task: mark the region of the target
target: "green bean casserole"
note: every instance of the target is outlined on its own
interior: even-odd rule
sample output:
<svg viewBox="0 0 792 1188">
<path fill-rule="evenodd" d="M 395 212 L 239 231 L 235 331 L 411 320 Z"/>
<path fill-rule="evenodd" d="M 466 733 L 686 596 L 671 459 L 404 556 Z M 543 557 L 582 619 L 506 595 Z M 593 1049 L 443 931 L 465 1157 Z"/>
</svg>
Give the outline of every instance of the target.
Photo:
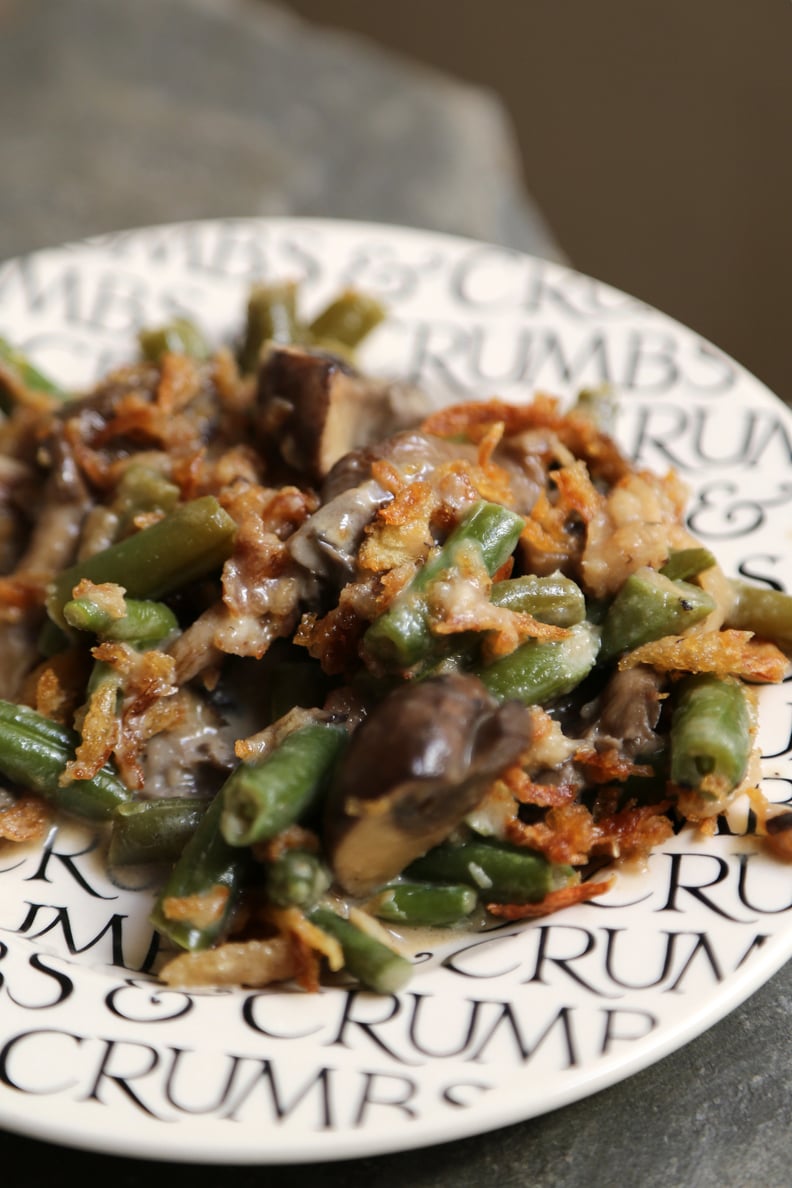
<svg viewBox="0 0 792 1188">
<path fill-rule="evenodd" d="M 522 405 L 491 398 L 437 408 L 411 386 L 361 374 L 354 353 L 385 315 L 377 300 L 346 291 L 309 322 L 301 318 L 298 285 L 286 282 L 253 287 L 238 341 L 213 346 L 185 319 L 140 333 L 138 356 L 84 393 L 63 392 L 12 345 L 0 341 L 1 574 L 0 833 L 4 845 L 35 842 L 61 812 L 98 822 L 109 869 L 148 865 L 162 874 L 151 920 L 166 956 L 160 977 L 176 986 L 263 985 L 289 980 L 310 992 L 326 978 L 350 977 L 376 992 L 395 992 L 410 976 L 410 928 L 477 929 L 548 914 L 606 892 L 620 863 L 639 864 L 682 827 L 712 832 L 737 795 L 749 796 L 765 843 L 783 860 L 792 857 L 792 812 L 769 807 L 758 788 L 756 686 L 785 678 L 792 639 L 792 597 L 730 578 L 685 525 L 686 491 L 673 471 L 663 476 L 633 467 L 611 436 L 607 394 L 582 391 L 572 407 L 541 393 Z"/>
</svg>

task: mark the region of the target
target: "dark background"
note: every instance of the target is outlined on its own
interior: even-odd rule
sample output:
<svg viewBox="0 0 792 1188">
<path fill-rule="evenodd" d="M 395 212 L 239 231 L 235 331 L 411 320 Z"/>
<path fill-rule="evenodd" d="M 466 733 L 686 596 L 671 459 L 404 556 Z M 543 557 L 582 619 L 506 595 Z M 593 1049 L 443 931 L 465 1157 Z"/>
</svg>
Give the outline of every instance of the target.
<svg viewBox="0 0 792 1188">
<path fill-rule="evenodd" d="M 792 397 L 789 301 L 792 235 L 792 4 L 787 0 L 470 0 L 406 0 L 385 4 L 369 0 L 288 0 L 284 6 L 315 22 L 357 32 L 397 51 L 495 91 L 508 108 L 523 161 L 525 182 L 571 264 L 653 303 L 717 343 L 789 401 Z"/>
</svg>

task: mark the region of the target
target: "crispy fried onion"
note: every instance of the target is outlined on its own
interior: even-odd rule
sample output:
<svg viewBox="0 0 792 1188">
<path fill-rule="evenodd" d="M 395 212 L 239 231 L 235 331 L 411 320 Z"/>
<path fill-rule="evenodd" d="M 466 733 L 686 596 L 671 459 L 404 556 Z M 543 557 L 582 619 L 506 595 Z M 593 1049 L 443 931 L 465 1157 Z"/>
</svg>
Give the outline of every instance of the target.
<svg viewBox="0 0 792 1188">
<path fill-rule="evenodd" d="M 277 936 L 229 941 L 209 950 L 181 954 L 167 962 L 160 972 L 161 979 L 171 986 L 204 986 L 241 985 L 260 987 L 294 978 L 306 991 L 318 990 L 319 963 L 323 958 L 332 972 L 343 968 L 343 952 L 337 940 L 311 923 L 298 908 L 277 909 L 268 907 L 262 915 L 263 919 L 277 929 Z"/>
<path fill-rule="evenodd" d="M 363 570 L 378 572 L 395 569 L 404 565 L 421 561 L 427 554 L 433 543 L 430 522 L 438 506 L 438 498 L 431 484 L 422 480 L 407 482 L 391 462 L 383 459 L 372 464 L 372 475 L 394 497 L 381 508 L 365 531 L 365 538 L 359 550 L 358 563 Z"/>
<path fill-rule="evenodd" d="M 233 554 L 225 564 L 222 577 L 223 603 L 227 613 L 218 620 L 213 639 L 213 646 L 228 654 L 261 658 L 275 639 L 288 633 L 296 626 L 301 590 L 299 575 L 284 542 L 316 507 L 315 497 L 294 487 L 270 489 L 255 485 L 239 484 L 223 495 L 222 502 L 237 524 L 237 534 Z"/>
<path fill-rule="evenodd" d="M 108 582 L 97 584 L 85 578 L 79 581 L 72 591 L 72 598 L 76 599 L 87 598 L 93 602 L 112 619 L 119 620 L 125 617 L 127 612 L 124 587 L 117 584 Z"/>
<path fill-rule="evenodd" d="M 654 847 L 668 840 L 674 829 L 667 814 L 669 801 L 647 806 L 629 806 L 616 812 L 596 816 L 585 806 L 559 796 L 539 822 L 529 824 L 521 820 L 515 812 L 505 821 L 504 838 L 513 844 L 540 851 L 553 863 L 583 866 L 596 857 L 624 861 L 643 861 Z"/>
<path fill-rule="evenodd" d="M 401 584 L 394 591 L 393 596 L 412 576 L 414 569 L 410 565 L 406 574 L 394 570 L 383 580 L 372 577 L 362 582 L 349 583 L 340 593 L 337 605 L 320 618 L 313 612 L 305 613 L 294 637 L 295 644 L 305 647 L 313 658 L 319 660 L 324 673 L 335 675 L 354 671 L 359 663 L 358 646 L 369 623 L 390 603 L 392 587 L 386 581 L 395 574 L 400 574 Z"/>
<path fill-rule="evenodd" d="M 465 511 L 480 499 L 495 501 L 511 508 L 514 504 L 508 472 L 492 458 L 503 434 L 503 423 L 495 422 L 488 426 L 479 442 L 476 460 L 456 459 L 436 467 L 430 481 L 403 474 L 393 462 L 387 459 L 376 459 L 372 465 L 372 477 L 394 497 L 379 510 L 365 530 L 365 538 L 359 552 L 358 561 L 362 570 L 381 574 L 387 571 L 400 571 L 423 562 L 434 544 L 436 533 L 446 533 L 453 528 Z"/>
<path fill-rule="evenodd" d="M 451 478 L 469 485 L 471 502 L 479 498 L 501 503 L 509 507 L 515 506 L 509 472 L 495 460 L 494 455 L 504 435 L 505 425 L 500 421 L 494 421 L 479 440 L 476 461 L 458 460 L 447 463 L 439 468 L 436 483 L 441 492 L 447 485 L 447 480 Z"/>
<path fill-rule="evenodd" d="M 194 927 L 203 929 L 211 927 L 220 921 L 225 913 L 230 893 L 229 887 L 221 884 L 215 884 L 205 891 L 183 896 L 168 896 L 163 899 L 162 906 L 163 914 L 168 921 L 184 923 Z"/>
<path fill-rule="evenodd" d="M 671 549 L 684 547 L 690 541 L 683 524 L 686 489 L 672 472 L 662 477 L 649 472 L 636 472 L 625 475 L 600 503 L 599 511 L 588 520 L 586 544 L 581 561 L 582 574 L 588 590 L 594 597 L 601 598 L 616 592 L 631 573 L 645 564 L 658 569 L 666 560 Z"/>
<path fill-rule="evenodd" d="M 451 635 L 472 631 L 485 633 L 484 653 L 490 658 L 509 654 L 521 643 L 530 638 L 546 641 L 566 638 L 569 633 L 567 629 L 540 622 L 531 615 L 494 605 L 490 600 L 492 581 L 483 562 L 480 549 L 472 543 L 468 546 L 462 546 L 456 551 L 454 568 L 440 575 L 430 585 L 427 592 L 428 622 L 432 632 L 439 635 Z"/>
<path fill-rule="evenodd" d="M 504 437 L 512 437 L 530 430 L 541 429 L 551 430 L 568 449 L 587 462 L 593 473 L 609 482 L 615 482 L 630 470 L 630 465 L 612 438 L 599 430 L 591 418 L 573 410 L 563 414 L 559 399 L 539 392 L 530 404 L 518 405 L 497 399 L 467 402 L 439 409 L 423 422 L 422 431 L 444 437 L 465 437 L 474 442 L 480 441 L 495 424 L 502 425 Z"/>
<path fill-rule="evenodd" d="M 210 950 L 182 953 L 165 964 L 159 974 L 162 981 L 171 987 L 252 986 L 265 986 L 275 982 L 287 980 L 294 976 L 297 966 L 293 945 L 287 937 L 277 936 L 273 938 L 228 942 Z"/>
<path fill-rule="evenodd" d="M 238 759 L 248 762 L 261 761 L 281 744 L 286 737 L 306 726 L 331 720 L 332 715 L 318 708 L 306 708 L 299 706 L 294 706 L 272 724 L 246 738 L 237 739 L 234 745 L 235 753 Z"/>
<path fill-rule="evenodd" d="M 516 904 L 505 904 L 495 903 L 487 904 L 487 911 L 495 917 L 510 920 L 516 920 L 542 917 L 591 899 L 610 891 L 615 879 L 607 879 L 575 884 L 550 893 L 539 903 Z"/>
<path fill-rule="evenodd" d="M 78 724 L 81 740 L 72 759 L 59 777 L 62 787 L 76 780 L 91 779 L 113 755 L 116 759 L 120 772 L 130 788 L 142 788 L 143 774 L 138 762 L 139 753 L 144 743 L 155 734 L 176 724 L 182 714 L 179 704 L 162 704 L 179 691 L 174 683 L 175 663 L 171 656 L 156 650 L 139 652 L 128 644 L 106 641 L 92 649 L 94 660 L 107 666 L 107 672 L 97 681 Z"/>
<path fill-rule="evenodd" d="M 42 840 L 50 825 L 53 814 L 51 807 L 40 797 L 30 794 L 24 794 L 0 810 L 0 839 L 17 843 Z"/>
<path fill-rule="evenodd" d="M 644 663 L 664 672 L 712 673 L 720 677 L 736 676 L 750 682 L 775 683 L 782 681 L 789 670 L 789 661 L 782 651 L 772 643 L 756 641 L 752 632 L 732 629 L 694 632 L 685 636 L 667 636 L 640 646 L 619 659 L 619 668 L 625 669 Z"/>
<path fill-rule="evenodd" d="M 583 545 L 583 539 L 578 529 L 581 524 L 587 525 L 601 516 L 604 500 L 592 483 L 587 466 L 583 461 L 574 460 L 550 473 L 549 478 L 554 490 L 540 493 L 527 519 L 521 538 L 530 568 L 539 573 L 546 573 L 556 568 L 567 566 L 570 561 L 579 558 Z"/>
</svg>

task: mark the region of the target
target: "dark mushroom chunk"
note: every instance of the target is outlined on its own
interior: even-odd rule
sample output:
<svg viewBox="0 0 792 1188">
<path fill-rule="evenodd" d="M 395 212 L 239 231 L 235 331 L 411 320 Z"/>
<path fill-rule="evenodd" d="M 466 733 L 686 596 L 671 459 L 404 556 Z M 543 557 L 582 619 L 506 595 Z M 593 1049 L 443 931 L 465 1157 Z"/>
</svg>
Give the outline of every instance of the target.
<svg viewBox="0 0 792 1188">
<path fill-rule="evenodd" d="M 327 804 L 326 829 L 329 856 L 337 883 L 353 896 L 364 896 L 400 873 L 407 864 L 444 840 L 480 801 L 490 783 L 519 757 L 530 743 L 531 713 L 520 702 L 497 703 L 475 676 L 450 674 L 399 688 L 384 699 L 354 732 Z"/>
<path fill-rule="evenodd" d="M 415 389 L 362 376 L 337 357 L 296 347 L 272 347 L 263 358 L 258 375 L 256 406 L 257 432 L 265 451 L 275 445 L 281 460 L 318 486 L 341 456 L 416 422 L 426 411 L 426 398 Z"/>
<path fill-rule="evenodd" d="M 660 718 L 663 702 L 663 676 L 647 666 L 640 665 L 630 669 L 616 671 L 605 686 L 601 698 L 595 731 L 601 746 L 608 742 L 630 758 L 649 755 L 659 749 L 661 741 L 656 731 Z"/>
<path fill-rule="evenodd" d="M 781 808 L 770 814 L 765 822 L 766 834 L 766 844 L 775 857 L 787 861 L 792 861 L 792 810 Z"/>
</svg>

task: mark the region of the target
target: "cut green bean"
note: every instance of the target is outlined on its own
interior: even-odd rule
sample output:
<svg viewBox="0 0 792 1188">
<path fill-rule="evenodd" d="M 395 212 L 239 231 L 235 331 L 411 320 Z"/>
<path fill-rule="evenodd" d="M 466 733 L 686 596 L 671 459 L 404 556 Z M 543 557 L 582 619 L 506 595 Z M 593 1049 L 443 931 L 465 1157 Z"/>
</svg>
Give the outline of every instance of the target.
<svg viewBox="0 0 792 1188">
<path fill-rule="evenodd" d="M 310 323 L 308 329 L 311 340 L 318 344 L 332 342 L 352 351 L 385 319 L 386 311 L 381 302 L 372 296 L 352 289 L 347 289 L 325 307 Z"/>
<path fill-rule="evenodd" d="M 112 818 L 108 854 L 110 866 L 119 866 L 151 863 L 174 862 L 178 859 L 203 818 L 208 806 L 209 800 L 188 797 L 171 797 L 128 802 L 117 807 Z"/>
<path fill-rule="evenodd" d="M 427 591 L 433 581 L 456 567 L 464 550 L 475 549 L 490 575 L 494 574 L 513 552 L 524 526 L 523 517 L 497 504 L 482 501 L 475 506 L 449 536 L 442 548 L 421 568 L 407 588 L 399 593 L 388 609 L 370 625 L 364 637 L 364 650 L 378 663 L 390 669 L 406 670 L 429 657 L 438 644 L 429 627 Z"/>
<path fill-rule="evenodd" d="M 135 517 L 152 513 L 167 514 L 175 509 L 180 499 L 180 489 L 157 469 L 140 463 L 132 463 L 125 470 L 117 486 L 111 509 L 118 518 L 118 537 L 125 536 L 134 526 Z"/>
<path fill-rule="evenodd" d="M 614 599 L 604 619 L 600 660 L 607 662 L 622 653 L 664 636 L 679 634 L 702 620 L 715 609 L 714 598 L 700 587 L 686 582 L 676 582 L 648 567 L 642 567 L 627 578 Z"/>
<path fill-rule="evenodd" d="M 233 548 L 236 526 L 214 496 L 209 495 L 181 505 L 163 519 L 61 572 L 50 589 L 47 606 L 50 615 L 58 624 L 63 625 L 63 607 L 71 600 L 74 587 L 85 577 L 96 584 L 111 582 L 122 586 L 129 597 L 157 599 L 219 570 Z"/>
<path fill-rule="evenodd" d="M 510 654 L 474 670 L 491 694 L 500 701 L 515 699 L 529 705 L 542 704 L 569 693 L 579 685 L 592 670 L 597 660 L 599 645 L 599 630 L 587 622 L 582 622 L 570 628 L 567 638 L 555 641 L 531 640 L 521 645 Z"/>
<path fill-rule="evenodd" d="M 68 398 L 69 394 L 46 376 L 34 366 L 24 353 L 10 344 L 6 339 L 0 337 L 0 393 L 13 399 L 13 391 L 8 390 L 16 383 L 31 391 L 62 399 Z"/>
<path fill-rule="evenodd" d="M 317 907 L 308 912 L 309 920 L 338 941 L 343 951 L 345 967 L 361 984 L 378 994 L 395 994 L 405 986 L 412 974 L 412 965 L 407 959 L 347 919 L 326 907 Z"/>
<path fill-rule="evenodd" d="M 751 716 L 745 690 L 737 680 L 719 678 L 709 674 L 700 674 L 683 679 L 677 687 L 671 721 L 670 743 L 671 749 L 670 776 L 673 783 L 681 787 L 703 792 L 717 800 L 726 796 L 744 779 L 751 750 Z"/>
<path fill-rule="evenodd" d="M 265 883 L 268 900 L 278 907 L 294 906 L 304 909 L 314 906 L 331 885 L 332 877 L 328 867 L 318 855 L 302 849 L 291 849 L 283 852 L 267 866 Z"/>
<path fill-rule="evenodd" d="M 582 621 L 586 616 L 586 602 L 580 587 L 571 579 L 560 573 L 545 576 L 527 575 L 494 583 L 491 589 L 490 598 L 495 605 L 514 611 L 530 614 L 541 622 L 563 627 L 570 627 Z"/>
<path fill-rule="evenodd" d="M 250 850 L 227 845 L 219 826 L 223 807 L 222 792 L 219 792 L 203 815 L 196 829 L 184 847 L 156 901 L 150 916 L 151 922 L 157 930 L 183 949 L 191 951 L 208 948 L 226 935 L 249 868 Z M 227 891 L 226 898 L 211 909 L 211 902 L 218 889 Z M 177 913 L 169 912 L 168 900 L 183 901 Z"/>
<path fill-rule="evenodd" d="M 388 922 L 416 926 L 451 926 L 468 918 L 478 905 L 478 895 L 471 886 L 463 884 L 437 884 L 425 882 L 401 882 L 382 889 L 366 904 L 366 909 L 375 916 Z"/>
<path fill-rule="evenodd" d="M 26 706 L 0 700 L 0 772 L 21 787 L 45 796 L 65 811 L 92 820 L 105 820 L 111 817 L 118 805 L 131 799 L 132 794 L 109 766 L 104 766 L 89 780 L 75 780 L 61 787 L 60 778 L 68 763 L 73 759 L 80 740 L 76 733 Z"/>
<path fill-rule="evenodd" d="M 753 585 L 745 581 L 731 580 L 734 600 L 726 616 L 725 627 L 743 630 L 749 630 L 786 650 L 792 649 L 792 595 L 767 587 Z"/>
<path fill-rule="evenodd" d="M 150 362 L 159 363 L 165 354 L 169 353 L 186 355 L 199 361 L 207 359 L 210 353 L 208 344 L 204 336 L 195 323 L 185 317 L 177 317 L 162 326 L 142 329 L 137 336 L 143 358 Z"/>
<path fill-rule="evenodd" d="M 511 903 L 538 903 L 551 892 L 569 885 L 575 874 L 570 866 L 551 863 L 540 853 L 504 843 L 477 839 L 459 844 L 443 843 L 409 865 L 405 872 L 406 878 L 443 883 L 460 883 L 473 888 L 484 902 Z"/>
<path fill-rule="evenodd" d="M 315 723 L 299 728 L 288 735 L 263 759 L 257 762 L 241 763 L 227 780 L 222 791 L 224 805 L 221 820 L 222 835 L 230 845 L 242 847 L 270 839 L 303 817 L 322 795 L 348 736 L 343 728 L 323 723 Z"/>
<path fill-rule="evenodd" d="M 131 643 L 142 647 L 153 645 L 165 639 L 178 628 L 178 622 L 175 615 L 165 603 L 149 600 L 125 599 L 126 615 L 120 618 L 112 616 L 102 604 L 87 596 L 68 601 L 63 608 L 63 618 L 68 626 L 81 631 L 90 632 L 106 640 Z"/>
<path fill-rule="evenodd" d="M 48 659 L 64 651 L 70 647 L 72 641 L 67 633 L 50 619 L 45 619 L 38 634 L 37 647 L 40 656 Z"/>
<path fill-rule="evenodd" d="M 672 551 L 667 561 L 661 568 L 659 572 L 670 579 L 677 581 L 687 581 L 715 565 L 717 561 L 713 553 L 704 547 L 692 547 L 684 549 Z"/>
<path fill-rule="evenodd" d="M 117 717 L 118 711 L 118 703 L 122 682 L 120 671 L 103 661 L 95 661 L 92 668 L 86 687 L 87 702 L 91 701 L 95 694 L 101 691 L 113 705 L 114 711 Z"/>
<path fill-rule="evenodd" d="M 529 614 L 540 622 L 561 627 L 572 627 L 582 622 L 587 616 L 586 598 L 575 582 L 559 573 L 547 576 L 527 575 L 494 583 L 490 593 L 490 600 L 494 604 L 512 611 Z M 453 671 L 468 671 L 479 663 L 481 635 L 472 630 L 454 637 L 454 642 L 446 645 L 433 664 L 423 667 L 417 675 L 420 679 Z"/>
<path fill-rule="evenodd" d="M 253 286 L 249 294 L 244 335 L 239 352 L 238 361 L 243 375 L 256 372 L 262 350 L 268 342 L 284 345 L 292 344 L 300 340 L 302 333 L 297 310 L 298 285 L 293 280 Z"/>
</svg>

